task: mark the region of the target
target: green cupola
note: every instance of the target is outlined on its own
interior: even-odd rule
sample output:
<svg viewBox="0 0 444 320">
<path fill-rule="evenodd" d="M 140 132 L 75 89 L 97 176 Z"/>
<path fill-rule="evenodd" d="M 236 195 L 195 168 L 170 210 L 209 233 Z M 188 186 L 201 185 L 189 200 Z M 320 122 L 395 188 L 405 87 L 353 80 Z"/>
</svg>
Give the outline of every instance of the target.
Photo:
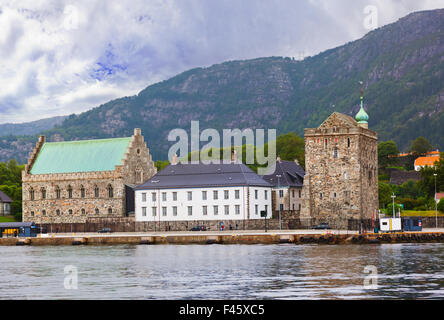
<svg viewBox="0 0 444 320">
<path fill-rule="evenodd" d="M 363 91 L 361 88 L 361 94 L 360 98 L 361 102 L 361 107 L 355 118 L 359 125 L 363 127 L 368 128 L 368 123 L 369 117 L 365 110 L 364 109 L 363 95 Z M 362 81 L 361 84 L 362 86 Z"/>
</svg>

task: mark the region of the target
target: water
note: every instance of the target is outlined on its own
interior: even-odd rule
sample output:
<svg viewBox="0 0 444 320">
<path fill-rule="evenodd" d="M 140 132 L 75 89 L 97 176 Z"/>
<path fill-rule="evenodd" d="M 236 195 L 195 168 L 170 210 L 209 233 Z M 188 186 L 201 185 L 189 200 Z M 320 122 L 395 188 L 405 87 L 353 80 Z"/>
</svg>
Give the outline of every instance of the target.
<svg viewBox="0 0 444 320">
<path fill-rule="evenodd" d="M 133 246 L 129 245 L 109 246 L 0 247 L 1 282 L 0 299 L 382 299 L 444 299 L 444 244 L 431 244 L 342 245 L 323 246 L 313 245 L 177 245 Z M 378 272 L 378 287 L 374 289 L 364 287 L 364 268 L 370 265 L 376 267 Z M 65 281 L 69 286 L 69 274 L 64 274 L 64 267 L 72 265 L 77 269 L 77 289 L 65 289 Z"/>
</svg>

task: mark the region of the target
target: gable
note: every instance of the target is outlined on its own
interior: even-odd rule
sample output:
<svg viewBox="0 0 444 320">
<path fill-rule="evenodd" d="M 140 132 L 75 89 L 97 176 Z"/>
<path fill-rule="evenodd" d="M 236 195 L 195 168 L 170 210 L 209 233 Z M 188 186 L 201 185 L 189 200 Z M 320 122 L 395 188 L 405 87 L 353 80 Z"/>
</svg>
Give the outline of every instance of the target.
<svg viewBox="0 0 444 320">
<path fill-rule="evenodd" d="M 121 164 L 132 138 L 124 138 L 78 141 L 62 142 L 44 143 L 30 171 L 31 174 L 49 174 L 72 173 L 86 172 L 109 171 L 115 170 L 115 166 Z"/>
<path fill-rule="evenodd" d="M 358 126 L 358 124 L 356 120 L 349 116 L 336 112 L 335 112 L 327 118 L 319 127 L 320 128 L 324 128 L 343 127 L 347 127 L 349 128 Z"/>
</svg>

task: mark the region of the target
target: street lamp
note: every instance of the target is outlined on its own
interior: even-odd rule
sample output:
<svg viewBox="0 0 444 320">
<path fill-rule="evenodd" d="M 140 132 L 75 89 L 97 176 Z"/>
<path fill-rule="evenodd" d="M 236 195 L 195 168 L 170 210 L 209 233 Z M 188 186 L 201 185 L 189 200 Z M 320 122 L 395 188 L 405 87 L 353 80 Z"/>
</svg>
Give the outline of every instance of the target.
<svg viewBox="0 0 444 320">
<path fill-rule="evenodd" d="M 278 179 L 278 194 L 277 199 L 278 197 L 279 214 L 279 224 L 280 230 L 282 230 L 281 219 L 281 212 L 280 195 L 280 181 L 281 175 L 276 175 L 276 176 Z"/>
<path fill-rule="evenodd" d="M 393 201 L 393 218 L 395 218 L 395 202 L 394 201 L 396 197 L 394 194 L 394 192 L 391 197 L 392 197 Z"/>
<path fill-rule="evenodd" d="M 437 229 L 438 227 L 437 210 L 437 190 L 436 183 L 437 173 L 434 173 L 435 187 L 435 194 L 434 198 L 435 202 L 435 223 Z"/>
</svg>

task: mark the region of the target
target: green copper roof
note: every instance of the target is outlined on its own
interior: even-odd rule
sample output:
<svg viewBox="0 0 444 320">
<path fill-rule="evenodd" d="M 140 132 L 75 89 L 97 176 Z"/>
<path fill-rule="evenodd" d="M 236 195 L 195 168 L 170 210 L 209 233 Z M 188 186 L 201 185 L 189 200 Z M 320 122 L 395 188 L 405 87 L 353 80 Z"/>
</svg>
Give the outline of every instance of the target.
<svg viewBox="0 0 444 320">
<path fill-rule="evenodd" d="M 120 165 L 131 140 L 131 137 L 124 138 L 62 142 L 44 143 L 31 170 L 31 174 L 45 174 L 68 173 L 103 171 L 114 171 L 116 165 Z"/>
<path fill-rule="evenodd" d="M 357 114 L 355 118 L 358 123 L 368 123 L 369 117 L 367 113 L 365 111 L 363 105 L 363 97 L 361 97 L 361 106 L 360 110 Z"/>
</svg>

